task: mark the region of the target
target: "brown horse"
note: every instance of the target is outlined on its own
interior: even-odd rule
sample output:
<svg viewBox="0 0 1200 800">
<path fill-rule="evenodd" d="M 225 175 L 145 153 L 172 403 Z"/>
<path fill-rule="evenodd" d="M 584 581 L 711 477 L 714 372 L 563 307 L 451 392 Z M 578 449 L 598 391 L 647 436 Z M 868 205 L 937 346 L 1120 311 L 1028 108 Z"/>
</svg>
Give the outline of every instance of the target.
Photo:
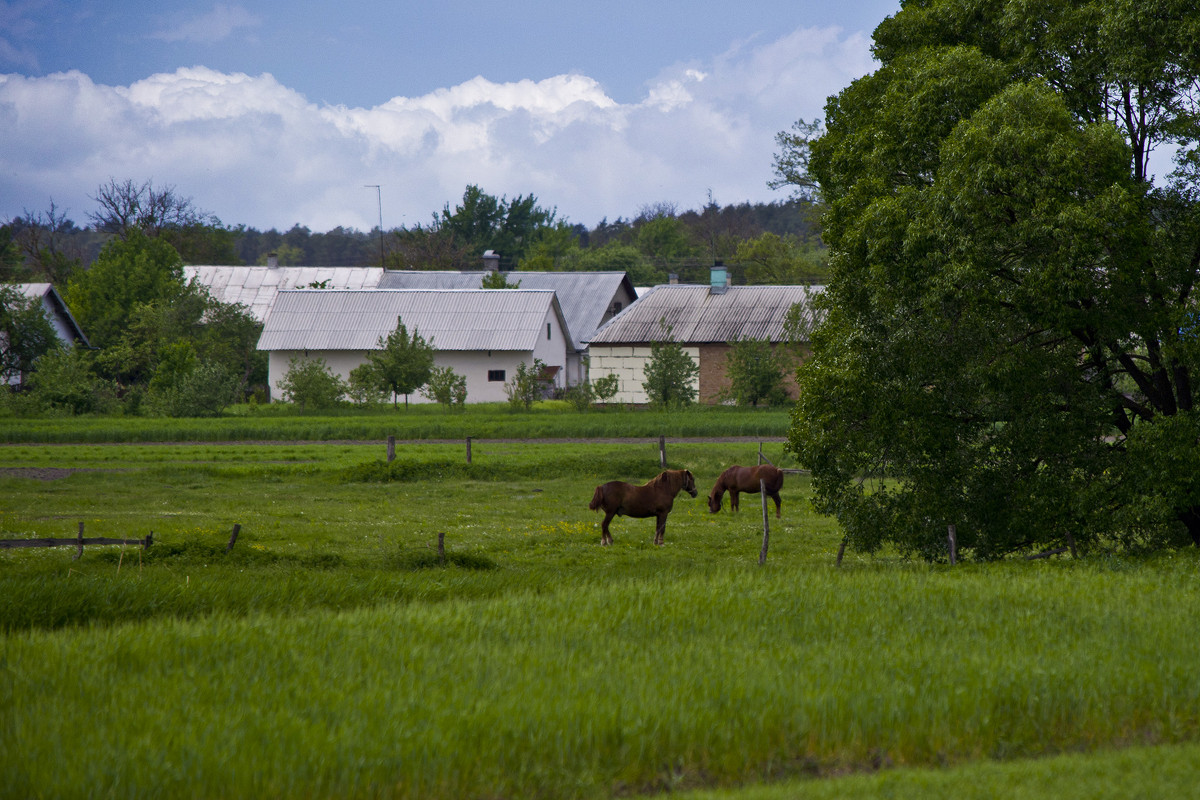
<svg viewBox="0 0 1200 800">
<path fill-rule="evenodd" d="M 768 464 L 750 467 L 731 466 L 721 474 L 709 495 L 708 502 L 710 512 L 716 513 L 721 510 L 723 496 L 726 490 L 730 493 L 731 508 L 734 512 L 739 510 L 739 492 L 761 492 L 760 481 L 765 481 L 766 495 L 774 500 L 776 507 L 776 515 L 779 519 L 781 512 L 781 500 L 779 492 L 782 486 L 784 474 L 780 469 Z"/>
<path fill-rule="evenodd" d="M 698 494 L 692 473 L 687 470 L 666 470 L 640 487 L 620 481 L 612 481 L 596 487 L 589 509 L 596 510 L 603 508 L 606 514 L 602 524 L 602 545 L 611 545 L 613 540 L 609 528 L 609 523 L 616 514 L 637 518 L 657 517 L 655 545 L 663 545 L 667 517 L 672 508 L 675 497 L 680 491 L 686 491 L 694 498 Z"/>
</svg>

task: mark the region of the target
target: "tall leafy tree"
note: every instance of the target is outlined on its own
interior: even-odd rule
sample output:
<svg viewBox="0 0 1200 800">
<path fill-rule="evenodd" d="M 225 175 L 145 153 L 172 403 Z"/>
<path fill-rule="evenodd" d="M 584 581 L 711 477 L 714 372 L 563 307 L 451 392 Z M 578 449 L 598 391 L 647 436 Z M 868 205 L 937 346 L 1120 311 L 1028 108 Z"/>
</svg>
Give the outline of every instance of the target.
<svg viewBox="0 0 1200 800">
<path fill-rule="evenodd" d="M 115 238 L 106 245 L 90 269 L 75 275 L 68 284 L 64 297 L 92 344 L 104 348 L 117 341 L 128 325 L 131 316 L 140 305 L 156 303 L 170 304 L 184 292 L 183 264 L 176 250 L 164 240 L 151 238 L 135 228 L 128 231 L 125 238 Z"/>
<path fill-rule="evenodd" d="M 785 405 L 789 399 L 784 384 L 784 376 L 790 361 L 782 347 L 777 348 L 768 340 L 742 339 L 733 343 L 727 355 L 727 373 L 730 383 L 727 395 L 740 405 L 758 406 L 761 401 L 770 406 Z"/>
<path fill-rule="evenodd" d="M 431 377 L 434 361 L 434 347 L 422 337 L 415 328 L 410 336 L 402 320 L 398 317 L 397 326 L 388 336 L 379 338 L 376 350 L 368 352 L 367 357 L 383 387 L 393 395 L 394 406 L 398 404 L 397 396 L 404 394 L 407 408 L 408 396 L 426 384 Z"/>
<path fill-rule="evenodd" d="M 870 551 L 889 541 L 913 555 L 941 558 L 948 525 L 955 525 L 959 545 L 983 558 L 1067 543 L 1161 547 L 1200 540 L 1200 424 L 1194 386 L 1200 362 L 1193 294 L 1200 268 L 1200 189 L 1194 171 L 1179 170 L 1171 182 L 1150 183 L 1149 155 L 1157 147 L 1178 146 L 1182 165 L 1195 158 L 1200 112 L 1200 15 L 1184 0 L 919 1 L 909 1 L 874 34 L 881 68 L 828 100 L 824 132 L 805 122 L 779 140 L 784 151 L 775 159 L 780 181 L 818 194 L 828 207 L 823 231 L 831 252 L 824 321 L 812 336 L 813 356 L 800 370 L 801 393 L 788 445 L 812 471 L 818 508 L 839 516 L 851 545 Z"/>
<path fill-rule="evenodd" d="M 649 399 L 650 405 L 656 408 L 675 409 L 685 407 L 695 402 L 697 392 L 693 384 L 699 375 L 699 366 L 683 348 L 681 344 L 672 338 L 672 328 L 660 320 L 661 338 L 651 342 L 651 356 L 645 367 L 643 388 Z"/>
</svg>

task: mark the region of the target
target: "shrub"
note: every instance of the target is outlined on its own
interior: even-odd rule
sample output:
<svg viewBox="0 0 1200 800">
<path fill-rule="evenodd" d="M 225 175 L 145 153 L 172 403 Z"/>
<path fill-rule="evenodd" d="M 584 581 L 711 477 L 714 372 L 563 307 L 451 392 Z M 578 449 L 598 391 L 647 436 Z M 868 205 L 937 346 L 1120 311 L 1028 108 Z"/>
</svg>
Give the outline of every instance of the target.
<svg viewBox="0 0 1200 800">
<path fill-rule="evenodd" d="M 534 358 L 532 367 L 528 367 L 524 361 L 520 363 L 512 380 L 506 383 L 504 388 L 511 408 L 515 410 L 530 410 L 534 401 L 541 399 L 548 387 L 549 383 L 543 376 L 546 365 L 539 359 Z"/>
<path fill-rule="evenodd" d="M 309 359 L 294 357 L 289 361 L 288 372 L 277 385 L 283 394 L 284 399 L 296 404 L 302 413 L 308 410 L 322 410 L 334 407 L 341 401 L 347 390 L 345 382 L 331 371 L 323 358 Z"/>
<path fill-rule="evenodd" d="M 77 348 L 69 350 L 63 349 L 47 353 L 38 360 L 36 370 L 30 377 L 31 393 L 40 407 L 53 411 L 67 411 L 72 414 L 102 413 L 114 410 L 119 406 L 114 385 L 96 375 L 93 368 L 94 360 L 91 351 Z"/>
<path fill-rule="evenodd" d="M 784 387 L 785 360 L 782 351 L 776 349 L 767 340 L 743 339 L 733 343 L 726 357 L 730 387 L 721 394 L 741 405 L 757 406 L 761 400 L 770 406 L 786 405 L 790 400 Z"/>
<path fill-rule="evenodd" d="M 374 364 L 368 360 L 350 371 L 347 392 L 349 399 L 355 403 L 362 404 L 383 403 L 387 398 L 387 391 L 383 386 L 383 381 Z"/>
<path fill-rule="evenodd" d="M 431 371 L 430 376 L 425 386 L 421 388 L 421 394 L 428 399 L 438 402 L 445 406 L 464 406 L 467 397 L 466 378 L 449 367 L 436 367 Z"/>
</svg>

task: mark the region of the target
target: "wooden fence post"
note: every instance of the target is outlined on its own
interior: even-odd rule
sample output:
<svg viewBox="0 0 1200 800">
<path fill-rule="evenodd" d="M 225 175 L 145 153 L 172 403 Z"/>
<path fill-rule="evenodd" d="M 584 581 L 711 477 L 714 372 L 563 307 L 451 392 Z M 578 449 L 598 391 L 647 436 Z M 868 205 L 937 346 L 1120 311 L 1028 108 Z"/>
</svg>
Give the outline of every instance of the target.
<svg viewBox="0 0 1200 800">
<path fill-rule="evenodd" d="M 665 447 L 665 436 L 660 435 L 659 439 L 660 461 L 660 467 L 664 469 L 666 468 L 667 462 Z"/>
<path fill-rule="evenodd" d="M 763 522 L 763 542 L 760 554 L 759 561 L 760 566 L 764 564 L 767 558 L 769 535 L 769 521 L 767 496 L 765 480 L 760 480 L 760 489 L 762 506 Z"/>
<path fill-rule="evenodd" d="M 228 543 L 226 550 L 227 553 L 232 550 L 238 537 L 240 530 L 240 524 L 234 524 L 231 537 Z"/>
<path fill-rule="evenodd" d="M 445 532 L 438 532 L 438 553 L 439 561 L 444 565 L 446 561 L 445 555 L 444 542 Z"/>
<path fill-rule="evenodd" d="M 79 560 L 83 553 L 84 541 L 83 543 L 84 535 L 84 522 L 80 521 L 78 525 L 77 549 L 77 553 L 74 560 Z"/>
<path fill-rule="evenodd" d="M 948 544 L 950 565 L 956 565 L 957 558 L 956 525 L 950 524 L 948 527 Z"/>
<path fill-rule="evenodd" d="M 390 463 L 395 459 L 395 435 L 389 435 L 387 439 L 387 462 Z"/>
<path fill-rule="evenodd" d="M 836 565 L 840 567 L 844 554 L 846 547 L 847 541 L 844 537 L 839 547 L 837 556 Z"/>
<path fill-rule="evenodd" d="M 472 445 L 471 438 L 469 435 L 466 439 L 466 463 L 469 464 L 472 462 Z"/>
</svg>

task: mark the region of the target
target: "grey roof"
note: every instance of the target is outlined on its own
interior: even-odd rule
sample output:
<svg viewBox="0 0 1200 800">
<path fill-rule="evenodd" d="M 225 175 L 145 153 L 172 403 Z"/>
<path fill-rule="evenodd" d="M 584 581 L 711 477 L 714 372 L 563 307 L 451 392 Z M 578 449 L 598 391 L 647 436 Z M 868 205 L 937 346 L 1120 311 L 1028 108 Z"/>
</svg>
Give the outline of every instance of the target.
<svg viewBox="0 0 1200 800">
<path fill-rule="evenodd" d="M 744 339 L 766 340 L 776 342 L 784 340 L 784 323 L 788 312 L 794 304 L 801 303 L 808 312 L 806 322 L 810 330 L 814 319 L 809 298 L 824 290 L 819 286 L 729 286 L 719 293 L 713 293 L 708 285 L 658 285 L 611 320 L 590 338 L 592 344 L 627 344 L 642 343 L 664 339 L 659 320 L 671 327 L 671 338 L 681 343 L 726 343 Z"/>
<path fill-rule="evenodd" d="M 376 350 L 379 338 L 394 331 L 399 316 L 410 334 L 416 331 L 437 350 L 479 350 L 532 351 L 541 333 L 547 313 L 553 310 L 564 330 L 568 331 L 553 291 L 517 290 L 305 290 L 279 290 L 258 344 L 258 350 Z"/>
<path fill-rule="evenodd" d="M 382 272 L 378 267 L 326 267 L 292 266 L 275 267 L 259 266 L 200 266 L 184 266 L 185 280 L 194 280 L 207 287 L 215 298 L 227 303 L 236 303 L 246 306 L 253 317 L 260 321 L 264 320 L 277 292 L 284 289 L 306 288 L 314 284 L 323 284 L 326 289 L 359 289 L 374 288 L 379 282 Z"/>
<path fill-rule="evenodd" d="M 559 272 L 513 271 L 504 273 L 510 283 L 519 283 L 521 289 L 552 290 L 556 292 L 563 314 L 569 325 L 576 350 L 586 349 L 588 339 L 601 324 L 623 285 L 631 301 L 638 296 L 624 271 L 565 271 Z M 478 289 L 487 271 L 450 271 L 388 270 L 377 286 L 382 289 Z"/>
<path fill-rule="evenodd" d="M 90 347 L 88 340 L 63 299 L 51 283 L 25 283 L 12 285 L 27 298 L 40 299 L 46 304 L 53 308 L 68 328 L 75 339 L 82 343 L 86 347 Z"/>
</svg>

